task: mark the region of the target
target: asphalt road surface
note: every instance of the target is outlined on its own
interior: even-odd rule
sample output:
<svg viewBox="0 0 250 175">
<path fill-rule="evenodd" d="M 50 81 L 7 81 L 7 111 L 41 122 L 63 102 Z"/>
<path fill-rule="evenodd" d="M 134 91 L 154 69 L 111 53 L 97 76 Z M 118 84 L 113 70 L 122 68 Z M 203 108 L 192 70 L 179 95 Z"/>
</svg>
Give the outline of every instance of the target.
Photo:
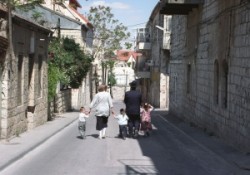
<svg viewBox="0 0 250 175">
<path fill-rule="evenodd" d="M 168 175 L 240 175 L 241 171 L 235 166 L 226 161 L 205 147 L 191 139 L 184 133 L 176 128 L 163 117 L 159 115 L 152 115 L 153 131 L 149 137 L 140 136 L 138 139 L 128 138 L 124 140 L 117 138 L 118 130 L 118 126 L 117 122 L 114 118 L 110 117 L 107 132 L 107 138 L 103 139 L 98 139 L 98 133 L 95 129 L 95 124 L 96 120 L 94 116 L 87 119 L 87 136 L 84 140 L 80 138 L 77 128 L 77 121 L 72 124 L 51 138 L 43 144 L 1 172 L 1 175 L 92 175 L 151 175 L 155 174 Z M 116 103 L 116 113 L 122 107 L 123 103 Z"/>
</svg>

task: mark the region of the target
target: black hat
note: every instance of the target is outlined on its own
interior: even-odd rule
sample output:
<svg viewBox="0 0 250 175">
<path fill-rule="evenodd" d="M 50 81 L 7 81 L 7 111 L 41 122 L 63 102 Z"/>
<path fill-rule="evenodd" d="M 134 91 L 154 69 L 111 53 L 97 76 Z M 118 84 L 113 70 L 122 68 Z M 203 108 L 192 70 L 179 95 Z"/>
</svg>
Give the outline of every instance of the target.
<svg viewBox="0 0 250 175">
<path fill-rule="evenodd" d="M 132 87 L 136 87 L 136 81 L 133 81 L 128 84 Z"/>
</svg>

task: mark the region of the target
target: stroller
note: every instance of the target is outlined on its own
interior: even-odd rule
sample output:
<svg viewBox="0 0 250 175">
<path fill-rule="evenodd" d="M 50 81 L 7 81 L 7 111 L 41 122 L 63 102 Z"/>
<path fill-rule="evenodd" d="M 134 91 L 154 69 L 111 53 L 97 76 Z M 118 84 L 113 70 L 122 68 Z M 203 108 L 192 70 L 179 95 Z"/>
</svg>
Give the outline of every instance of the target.
<svg viewBox="0 0 250 175">
<path fill-rule="evenodd" d="M 83 139 L 87 138 L 86 137 L 86 121 L 84 122 L 79 121 L 78 124 L 78 128 L 80 135 L 82 138 Z"/>
</svg>

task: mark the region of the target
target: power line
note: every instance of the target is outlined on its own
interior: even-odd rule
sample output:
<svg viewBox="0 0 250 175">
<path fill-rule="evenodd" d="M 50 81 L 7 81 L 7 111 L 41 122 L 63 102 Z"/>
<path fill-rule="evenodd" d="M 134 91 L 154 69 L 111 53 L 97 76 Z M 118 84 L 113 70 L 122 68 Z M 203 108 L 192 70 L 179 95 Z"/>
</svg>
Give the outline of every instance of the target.
<svg viewBox="0 0 250 175">
<path fill-rule="evenodd" d="M 133 25 L 129 25 L 125 27 L 132 27 L 137 26 L 142 24 L 146 24 L 148 22 L 144 22 L 142 23 L 135 24 Z"/>
</svg>

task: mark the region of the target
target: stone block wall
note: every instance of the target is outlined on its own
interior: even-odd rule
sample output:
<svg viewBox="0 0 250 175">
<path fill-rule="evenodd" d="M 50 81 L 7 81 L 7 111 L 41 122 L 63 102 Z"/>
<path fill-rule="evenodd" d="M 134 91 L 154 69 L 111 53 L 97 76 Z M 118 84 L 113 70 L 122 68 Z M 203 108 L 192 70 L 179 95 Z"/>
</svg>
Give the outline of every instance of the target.
<svg viewBox="0 0 250 175">
<path fill-rule="evenodd" d="M 71 110 L 71 89 L 67 89 L 59 91 L 59 93 L 57 93 L 55 100 L 54 106 L 55 108 L 55 112 L 58 113 L 64 113 L 70 110 Z"/>
<path fill-rule="evenodd" d="M 29 27 L 30 23 L 22 22 L 17 24 L 14 20 L 13 27 L 13 53 L 7 53 L 4 65 L 7 65 L 4 70 L 1 77 L 2 81 L 2 96 L 1 101 L 2 105 L 1 112 L 1 139 L 8 139 L 16 136 L 28 130 L 44 123 L 47 121 L 47 43 L 48 32 L 42 31 L 33 26 L 33 30 Z M 40 58 L 41 62 L 41 72 L 38 74 L 38 64 Z M 32 36 L 34 40 L 34 50 L 32 51 L 30 46 L 32 45 L 31 40 Z M 34 63 L 30 64 L 31 58 L 30 60 L 31 51 L 34 58 Z M 20 57 L 22 57 L 21 63 L 17 63 Z M 38 79 L 42 81 L 38 85 L 37 81 Z M 29 107 L 33 107 L 31 111 L 29 111 Z M 36 33 L 33 36 L 32 33 Z M 46 40 L 39 40 L 44 39 Z"/>
<path fill-rule="evenodd" d="M 213 0 L 211 1 L 205 1 L 203 7 L 197 9 L 186 16 L 174 16 L 172 22 L 173 26 L 171 42 L 170 79 L 170 111 L 188 121 L 193 123 L 202 128 L 219 136 L 232 145 L 243 151 L 250 151 L 250 91 L 250 39 L 250 11 L 247 7 L 249 1 L 242 1 L 242 3 L 235 1 L 228 1 L 224 0 L 220 1 Z M 197 46 L 189 46 L 193 43 L 188 39 L 197 37 Z M 191 16 L 199 16 L 202 18 L 191 18 Z M 189 32 L 194 30 L 196 27 L 197 33 Z M 218 63 L 218 74 L 215 68 Z"/>
</svg>

